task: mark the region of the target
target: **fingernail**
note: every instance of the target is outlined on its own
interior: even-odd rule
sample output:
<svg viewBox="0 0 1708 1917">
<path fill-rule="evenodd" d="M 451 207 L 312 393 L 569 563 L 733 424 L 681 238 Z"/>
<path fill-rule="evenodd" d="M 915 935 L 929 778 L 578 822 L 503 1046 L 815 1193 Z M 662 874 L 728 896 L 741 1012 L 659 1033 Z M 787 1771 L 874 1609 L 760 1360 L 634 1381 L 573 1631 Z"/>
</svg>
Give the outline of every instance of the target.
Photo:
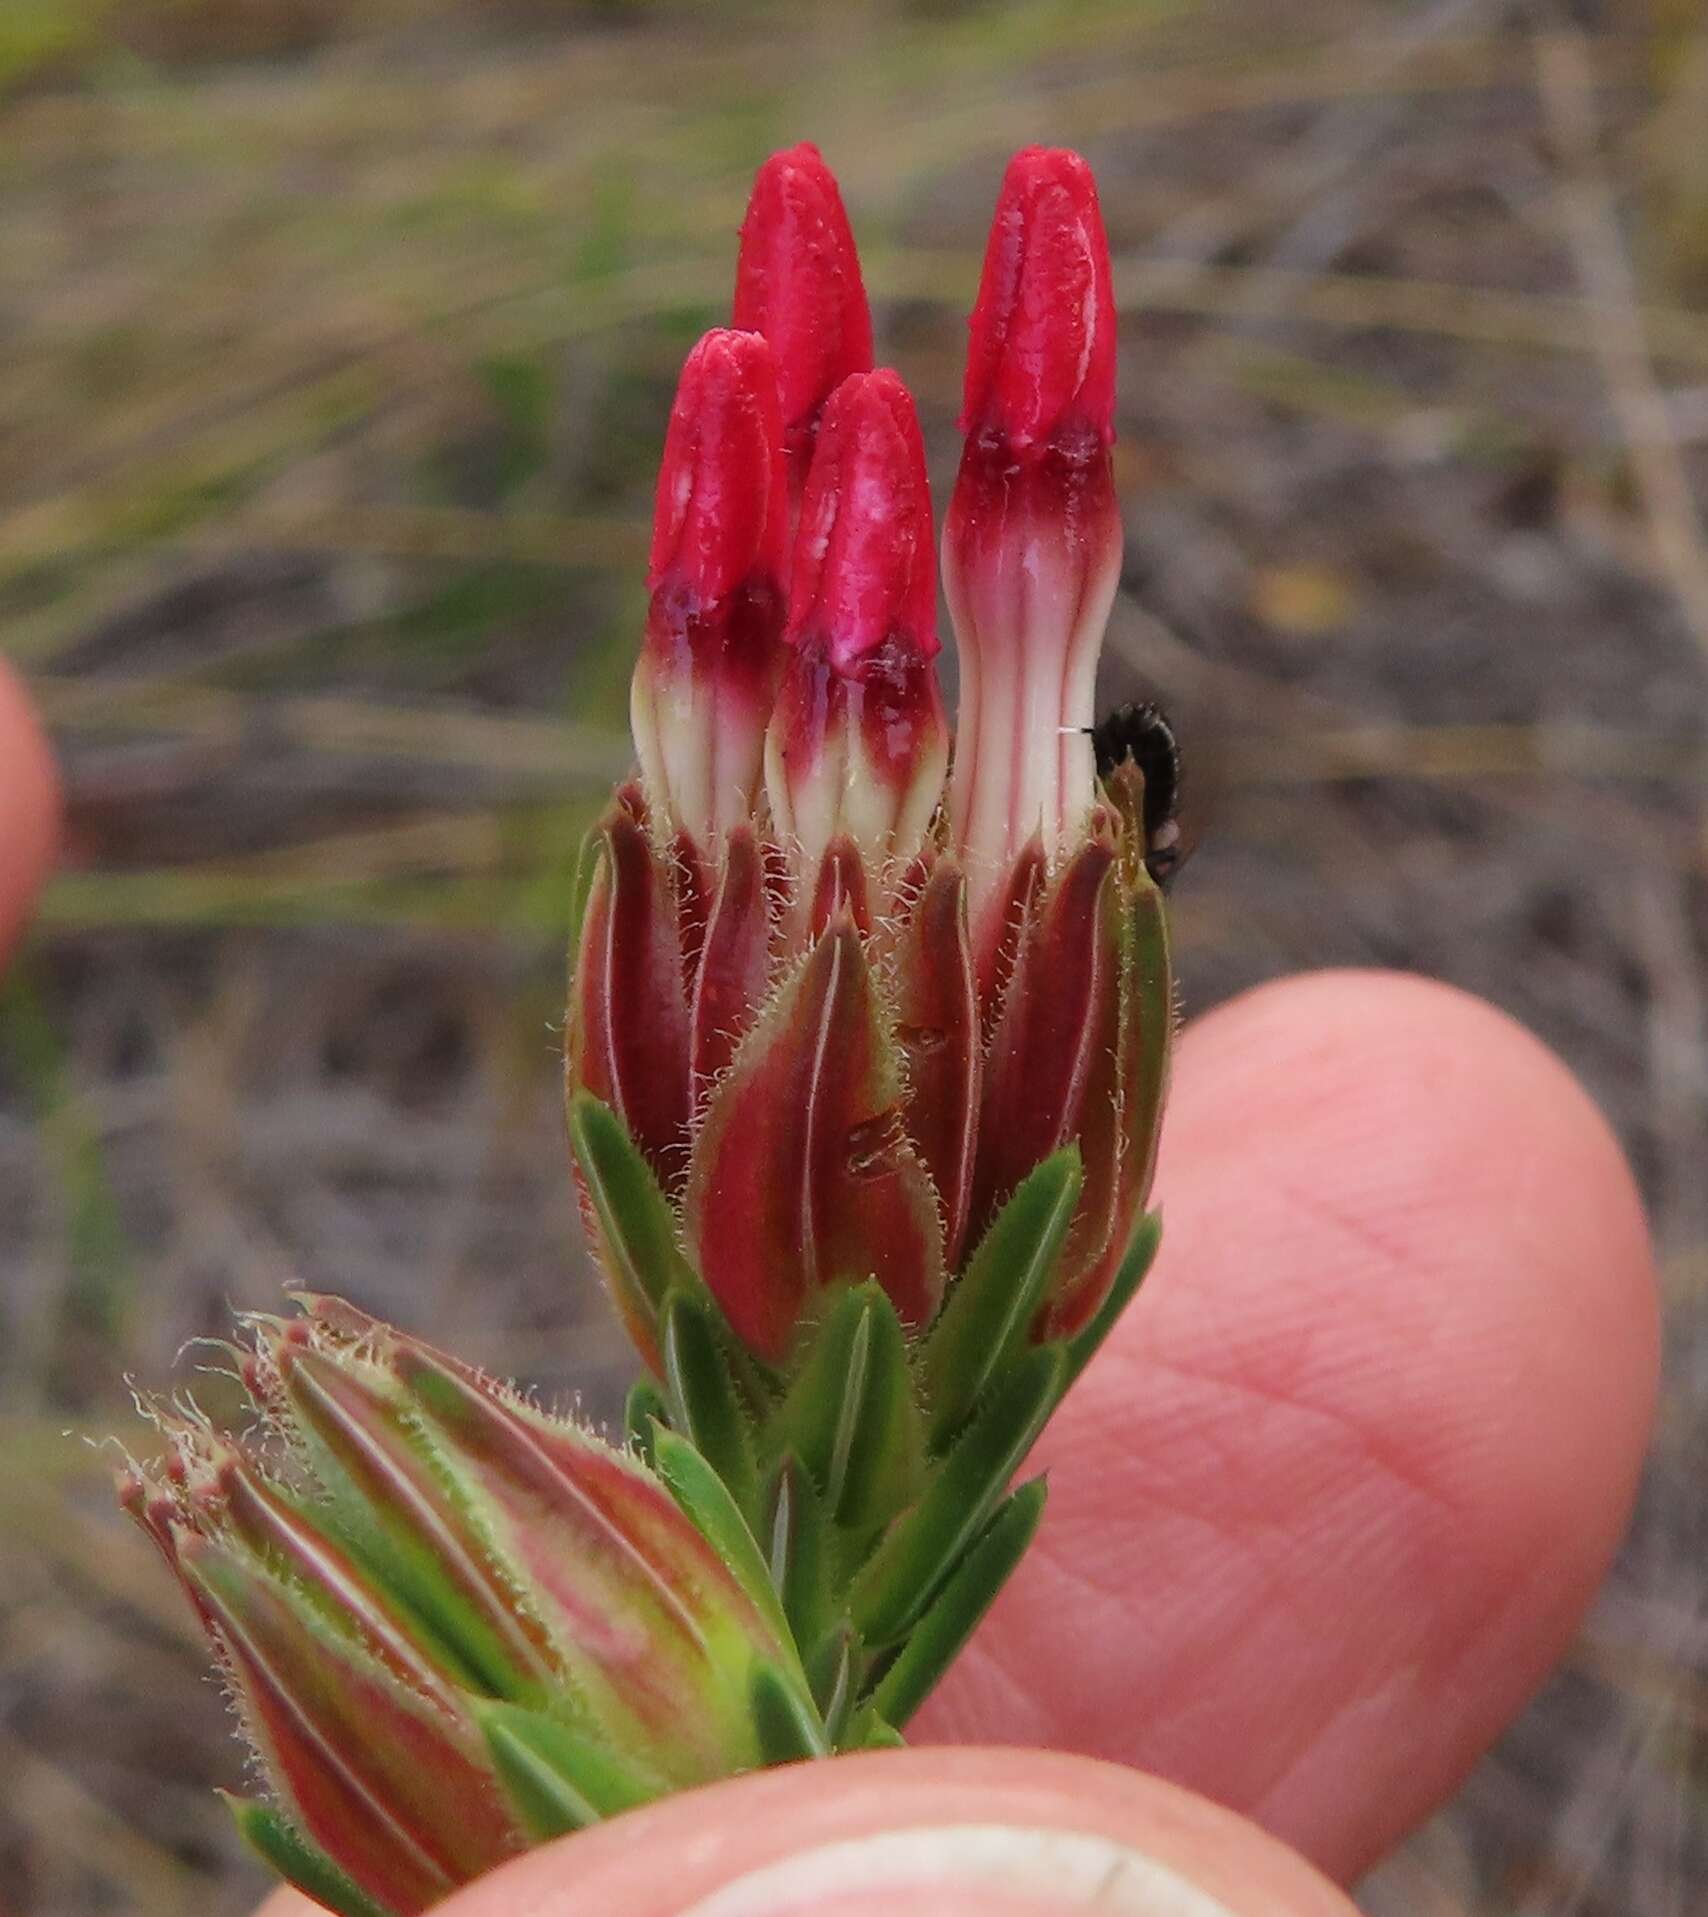
<svg viewBox="0 0 1708 1917">
<path fill-rule="evenodd" d="M 1106 1836 L 1063 1829 L 961 1824 L 909 1827 L 818 1846 L 748 1872 L 682 1910 L 679 1917 L 803 1917 L 830 1907 L 846 1909 L 854 1893 L 895 1897 L 930 1889 L 946 1893 L 979 1889 L 1000 1901 L 990 1908 L 1016 1914 L 1082 1908 L 1114 1917 L 1239 1917 L 1233 1909 L 1149 1855 Z"/>
</svg>

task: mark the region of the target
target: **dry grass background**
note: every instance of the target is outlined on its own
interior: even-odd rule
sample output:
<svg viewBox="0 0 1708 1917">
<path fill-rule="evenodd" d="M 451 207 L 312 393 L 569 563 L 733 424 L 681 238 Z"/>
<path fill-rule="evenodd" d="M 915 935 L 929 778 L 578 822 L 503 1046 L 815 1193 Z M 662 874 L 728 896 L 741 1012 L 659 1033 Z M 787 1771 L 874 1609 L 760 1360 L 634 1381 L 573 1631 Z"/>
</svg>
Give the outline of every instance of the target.
<svg viewBox="0 0 1708 1917">
<path fill-rule="evenodd" d="M 9 1914 L 241 1912 L 259 1890 L 209 1793 L 240 1761 L 172 1592 L 108 1508 L 100 1459 L 64 1433 L 127 1427 L 126 1374 L 165 1379 L 180 1346 L 296 1280 L 335 1288 L 499 1368 L 608 1407 L 624 1361 L 582 1261 L 564 1175 L 555 1063 L 570 858 L 599 791 L 626 762 L 623 710 L 654 459 L 679 357 L 722 308 L 747 175 L 769 146 L 815 136 L 840 172 L 867 251 L 884 355 L 920 393 L 937 477 L 948 478 L 961 325 L 1001 159 L 1027 138 L 1078 143 L 1099 166 L 1125 309 L 1122 468 L 1130 553 L 1106 671 L 1110 698 L 1142 682 L 1180 713 L 1196 860 L 1176 890 L 1182 973 L 1193 1009 L 1271 974 L 1340 960 L 1416 966 L 1490 995 L 1564 1051 L 1621 1127 L 1654 1203 L 1671 1323 L 1668 1396 L 1637 1528 L 1569 1665 L 1441 1819 L 1365 1888 L 1369 1911 L 1413 1917 L 1684 1917 L 1708 1903 L 1704 1400 L 1708 1400 L 1708 742 L 1708 35 L 1697 0 L 1545 8 L 1482 0 L 1190 0 L 583 6 L 548 0 L 5 0 L 0 21 L 0 629 L 53 723 L 69 776 L 72 859 L 0 1004 L 0 1903 Z"/>
</svg>

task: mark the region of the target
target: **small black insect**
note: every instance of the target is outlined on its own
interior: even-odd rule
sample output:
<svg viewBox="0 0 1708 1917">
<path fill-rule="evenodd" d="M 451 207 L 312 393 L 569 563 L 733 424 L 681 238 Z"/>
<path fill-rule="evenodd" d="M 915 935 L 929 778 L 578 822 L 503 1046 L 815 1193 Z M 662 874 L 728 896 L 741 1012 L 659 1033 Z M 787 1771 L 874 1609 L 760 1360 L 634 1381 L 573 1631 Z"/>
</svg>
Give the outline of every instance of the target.
<svg viewBox="0 0 1708 1917">
<path fill-rule="evenodd" d="M 1145 838 L 1145 864 L 1153 880 L 1161 886 L 1174 874 L 1184 856 L 1177 814 L 1182 759 L 1174 730 L 1161 708 L 1153 702 L 1123 704 L 1100 720 L 1091 733 L 1098 777 L 1106 781 L 1119 765 L 1131 759 L 1137 766 L 1144 781 L 1142 822 Z"/>
</svg>

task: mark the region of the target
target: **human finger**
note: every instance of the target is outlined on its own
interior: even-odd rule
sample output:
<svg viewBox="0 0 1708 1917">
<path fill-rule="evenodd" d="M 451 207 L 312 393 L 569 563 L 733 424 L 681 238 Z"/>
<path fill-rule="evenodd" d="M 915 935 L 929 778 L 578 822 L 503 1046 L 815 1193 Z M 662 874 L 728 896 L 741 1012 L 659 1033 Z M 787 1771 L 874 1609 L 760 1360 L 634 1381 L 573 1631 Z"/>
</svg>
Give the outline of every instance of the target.
<svg viewBox="0 0 1708 1917">
<path fill-rule="evenodd" d="M 16 674 L 0 657 L 0 959 L 10 951 L 51 864 L 58 837 L 60 796 L 57 772 L 43 732 Z"/>
<path fill-rule="evenodd" d="M 1038 1448 L 1051 1491 L 1040 1539 L 913 1735 L 1074 1749 L 1159 1772 L 1253 1816 L 1348 1882 L 1446 1797 L 1562 1653 L 1623 1531 L 1651 1418 L 1658 1360 L 1655 1294 L 1644 1218 L 1622 1153 L 1587 1096 L 1552 1053 L 1490 1006 L 1418 978 L 1346 973 L 1300 978 L 1247 995 L 1190 1030 L 1181 1048 L 1158 1187 L 1166 1223 L 1157 1270 Z"/>
<path fill-rule="evenodd" d="M 1068 1917 L 1093 1908 L 1103 1917 L 1353 1917 L 1351 1904 L 1303 1861 L 1250 1824 L 1178 1788 L 1120 1767 L 1052 1753 L 1000 1749 L 882 1752 L 761 1772 L 665 1800 L 536 1851 L 468 1886 L 440 1907 L 440 1917 L 561 1917 L 575 1909 L 639 1917 Z M 261 1917 L 308 1917 L 314 1906 L 283 1892 L 266 1906 Z"/>
</svg>

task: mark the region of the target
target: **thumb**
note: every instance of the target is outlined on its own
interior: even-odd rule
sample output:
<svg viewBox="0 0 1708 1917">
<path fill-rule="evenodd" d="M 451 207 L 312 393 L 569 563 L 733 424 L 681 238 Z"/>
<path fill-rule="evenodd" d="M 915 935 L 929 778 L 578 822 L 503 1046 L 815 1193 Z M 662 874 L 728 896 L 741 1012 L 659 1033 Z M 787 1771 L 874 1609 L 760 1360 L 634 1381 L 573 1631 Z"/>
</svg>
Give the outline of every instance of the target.
<svg viewBox="0 0 1708 1917">
<path fill-rule="evenodd" d="M 1303 1860 L 1243 1818 L 1158 1779 L 1095 1759 L 1015 1749 L 961 1748 L 879 1752 L 761 1772 L 667 1799 L 527 1854 L 440 1905 L 438 1917 L 561 1917 L 569 1910 L 621 1911 L 630 1917 L 1066 1917 L 1094 1908 L 1103 1917 L 1354 1917 L 1353 1905 Z M 282 1893 L 260 1917 L 307 1917 L 313 1906 Z"/>
<path fill-rule="evenodd" d="M 0 657 L 0 960 L 9 952 L 50 863 L 57 842 L 60 799 L 58 779 L 46 740 L 15 674 Z"/>
</svg>

